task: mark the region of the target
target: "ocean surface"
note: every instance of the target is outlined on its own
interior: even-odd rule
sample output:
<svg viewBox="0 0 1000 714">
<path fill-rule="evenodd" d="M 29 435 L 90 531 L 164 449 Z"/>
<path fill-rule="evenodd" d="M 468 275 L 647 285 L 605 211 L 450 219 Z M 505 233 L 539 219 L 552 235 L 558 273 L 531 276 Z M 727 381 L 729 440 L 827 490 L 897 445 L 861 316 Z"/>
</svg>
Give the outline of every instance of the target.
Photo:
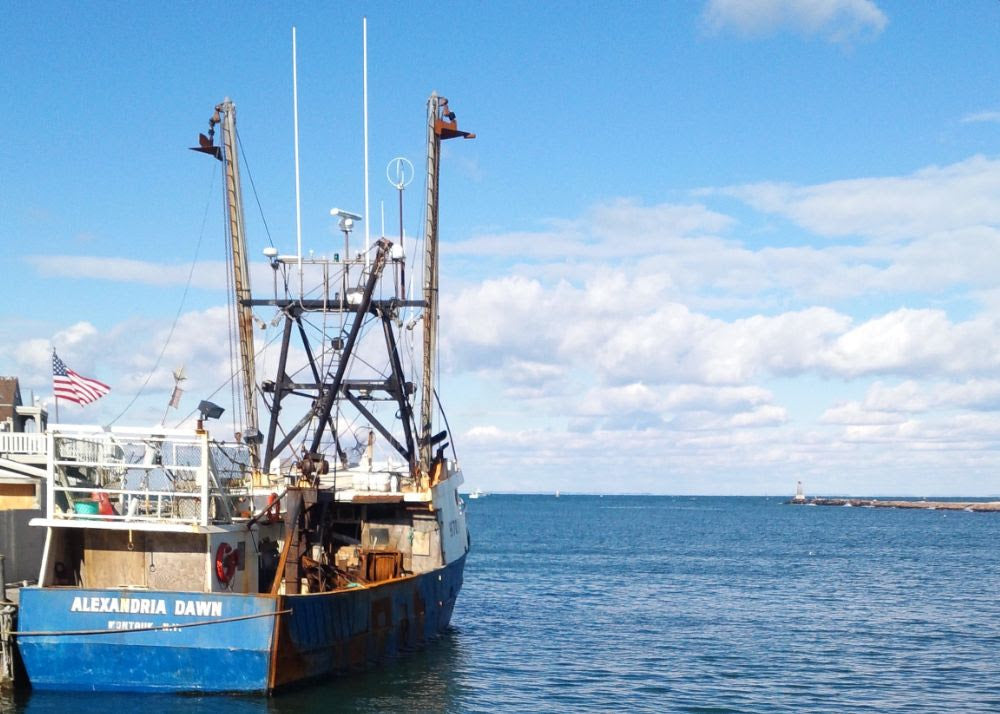
<svg viewBox="0 0 1000 714">
<path fill-rule="evenodd" d="M 105 695 L 0 694 L 0 710 L 39 713 L 140 711 L 231 712 L 575 712 L 584 711 L 721 712 L 1000 711 L 1000 513 L 987 513 L 788 506 L 776 498 L 535 496 L 494 495 L 467 502 L 473 547 L 450 633 L 423 651 L 364 674 L 265 698 Z"/>
</svg>

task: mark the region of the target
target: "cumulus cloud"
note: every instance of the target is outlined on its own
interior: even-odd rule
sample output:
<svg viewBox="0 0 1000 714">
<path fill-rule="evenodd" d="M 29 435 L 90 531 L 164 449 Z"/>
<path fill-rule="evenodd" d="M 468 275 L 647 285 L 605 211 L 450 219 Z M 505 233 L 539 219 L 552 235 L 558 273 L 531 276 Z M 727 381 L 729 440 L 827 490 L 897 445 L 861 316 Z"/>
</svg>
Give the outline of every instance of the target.
<svg viewBox="0 0 1000 714">
<path fill-rule="evenodd" d="M 746 36 L 762 36 L 786 29 L 807 35 L 820 35 L 833 42 L 848 42 L 859 38 L 878 35 L 886 26 L 888 18 L 872 0 L 709 0 L 703 12 L 702 21 L 710 31 L 732 30 Z"/>
<path fill-rule="evenodd" d="M 977 156 L 950 165 L 926 167 L 906 176 L 851 179 L 807 186 L 767 182 L 723 189 L 722 192 L 745 201 L 759 211 L 782 216 L 817 234 L 831 237 L 858 236 L 885 239 L 922 237 L 941 232 L 983 225 L 996 225 L 1000 220 L 1000 204 L 994 199 L 1000 192 L 1000 160 Z"/>
<path fill-rule="evenodd" d="M 1000 365 L 1000 355 L 995 323 L 984 318 L 954 324 L 942 310 L 922 310 L 900 309 L 870 320 L 839 336 L 821 355 L 821 361 L 831 372 L 850 377 L 866 374 L 909 374 L 921 376 L 938 373 L 971 374 L 996 370 Z"/>
<path fill-rule="evenodd" d="M 617 291 L 599 280 L 578 288 L 564 283 L 549 288 L 538 282 L 513 276 L 466 289 L 445 303 L 449 318 L 443 337 L 457 369 L 500 365 L 513 356 L 531 363 L 587 366 L 602 381 L 618 384 L 641 382 L 648 384 L 683 383 L 738 385 L 767 376 L 784 376 L 813 372 L 849 378 L 867 375 L 979 374 L 1000 368 L 1000 343 L 995 322 L 985 317 L 954 323 L 942 309 L 897 309 L 856 324 L 851 316 L 823 307 L 728 320 L 693 311 L 681 303 L 637 300 L 625 281 Z M 622 297 L 609 300 L 609 292 Z"/>
<path fill-rule="evenodd" d="M 12 335 L 8 336 L 0 350 L 0 358 L 9 365 L 5 373 L 19 377 L 20 384 L 26 388 L 47 391 L 51 387 L 52 353 L 53 347 L 70 368 L 87 376 L 102 378 L 95 371 L 99 358 L 104 354 L 106 347 L 98 328 L 88 321 L 80 321 L 56 332 L 49 338 L 27 338 L 17 339 Z"/>
<path fill-rule="evenodd" d="M 868 408 L 857 402 L 847 402 L 827 409 L 821 416 L 821 421 L 825 423 L 854 426 L 889 425 L 899 424 L 906 419 L 894 411 L 882 411 Z"/>
<path fill-rule="evenodd" d="M 993 379 L 973 379 L 960 382 L 920 382 L 913 380 L 906 380 L 893 384 L 888 384 L 880 380 L 872 383 L 863 399 L 841 403 L 827 410 L 821 419 L 826 423 L 843 424 L 886 424 L 899 423 L 917 415 L 935 412 L 994 412 L 1000 410 L 1000 381 Z"/>
<path fill-rule="evenodd" d="M 698 203 L 684 204 L 665 203 L 647 206 L 634 199 L 621 198 L 595 205 L 579 218 L 571 220 L 550 220 L 544 230 L 522 231 L 477 236 L 447 244 L 448 254 L 463 256 L 498 256 L 506 258 L 515 255 L 522 260 L 545 260 L 616 259 L 660 254 L 672 243 L 688 237 L 715 235 L 735 224 L 733 217 L 713 211 Z"/>
<path fill-rule="evenodd" d="M 836 468 L 873 477 L 959 467 L 978 474 L 1000 468 L 1000 360 L 1000 292 L 993 287 L 1000 268 L 1000 214 L 991 197 L 1000 191 L 1000 161 L 977 157 L 948 166 L 930 167 L 906 176 L 856 179 L 815 185 L 758 184 L 693 192 L 691 201 L 644 204 L 631 198 L 604 201 L 576 217 L 547 221 L 539 231 L 479 236 L 447 245 L 447 255 L 491 264 L 485 279 L 443 284 L 441 338 L 447 407 L 470 473 L 493 474 L 509 488 L 531 490 L 536 473 L 589 480 L 584 490 L 620 490 L 621 483 L 602 484 L 599 476 L 627 464 L 630 490 L 673 491 L 671 479 L 723 474 L 786 480 L 807 477 L 820 484 Z M 0 356 L 40 389 L 49 389 L 48 354 L 53 342 L 73 368 L 113 383 L 113 396 L 87 413 L 112 415 L 153 372 L 145 391 L 148 405 L 130 413 L 126 421 L 160 420 L 171 383 L 170 369 L 187 366 L 190 403 L 220 390 L 221 403 L 230 399 L 226 309 L 218 307 L 184 313 L 157 369 L 153 367 L 166 339 L 170 320 L 133 320 L 101 328 L 86 322 L 0 342 Z M 137 262 L 76 264 L 35 256 L 38 271 L 73 271 L 110 280 L 186 281 L 186 268 Z M 736 196 L 768 222 L 751 234 L 741 221 L 714 208 Z M 275 349 L 262 349 L 272 331 L 258 333 L 262 375 L 275 371 Z M 254 265 L 255 284 L 269 287 L 272 275 L 267 265 Z M 740 492 L 739 483 L 727 481 L 708 491 Z M 383 367 L 364 353 L 374 372 Z"/>
<path fill-rule="evenodd" d="M 933 167 L 902 177 L 854 180 L 807 186 L 764 184 L 697 191 L 701 196 L 736 196 L 764 215 L 791 219 L 797 226 L 771 228 L 772 233 L 739 240 L 746 232 L 732 219 L 722 220 L 703 206 L 694 211 L 669 204 L 646 206 L 629 201 L 608 202 L 586 213 L 588 217 L 564 222 L 564 229 L 485 236 L 448 246 L 448 256 L 517 256 L 517 265 L 498 267 L 509 278 L 523 281 L 521 292 L 532 285 L 594 286 L 585 293 L 594 300 L 582 308 L 618 301 L 679 302 L 693 309 L 759 311 L 827 303 L 865 295 L 940 291 L 955 287 L 991 289 L 1000 270 L 1000 208 L 992 196 L 1000 194 L 1000 162 L 979 157 L 943 168 Z M 589 217 L 600 213 L 615 218 L 599 221 Z M 692 220 L 690 226 L 679 230 L 677 221 Z"/>
<path fill-rule="evenodd" d="M 511 490 L 538 491 L 540 469 L 544 469 L 545 483 L 566 490 L 598 492 L 741 493 L 792 494 L 797 480 L 805 482 L 808 493 L 891 495 L 946 495 L 996 491 L 995 474 L 1000 462 L 995 446 L 1000 440 L 1000 418 L 984 414 L 978 418 L 955 417 L 919 422 L 906 420 L 844 427 L 836 424 L 799 427 L 788 423 L 749 429 L 721 421 L 712 429 L 696 429 L 672 423 L 660 428 L 639 428 L 624 432 L 609 430 L 569 431 L 547 428 L 505 428 L 486 422 L 461 434 L 467 478 Z M 942 483 L 941 473 L 954 474 Z"/>
</svg>

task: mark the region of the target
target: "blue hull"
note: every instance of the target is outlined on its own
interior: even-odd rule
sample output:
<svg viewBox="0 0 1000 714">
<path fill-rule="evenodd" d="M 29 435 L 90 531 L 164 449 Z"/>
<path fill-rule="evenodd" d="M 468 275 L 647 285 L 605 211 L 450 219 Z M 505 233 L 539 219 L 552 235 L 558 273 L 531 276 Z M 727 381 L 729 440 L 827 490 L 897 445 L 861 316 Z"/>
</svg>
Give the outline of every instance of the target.
<svg viewBox="0 0 1000 714">
<path fill-rule="evenodd" d="M 168 692 L 266 693 L 285 686 L 363 668 L 420 646 L 447 628 L 461 584 L 465 557 L 440 570 L 358 589 L 322 594 L 282 596 L 48 588 L 22 588 L 18 644 L 32 688 L 41 690 Z"/>
<path fill-rule="evenodd" d="M 314 595 L 288 596 L 281 598 L 281 609 L 292 609 L 292 615 L 278 620 L 272 689 L 307 680 L 362 669 L 401 653 L 416 649 L 448 628 L 458 593 L 461 589 L 465 556 L 441 570 L 384 583 L 375 587 Z"/>
</svg>

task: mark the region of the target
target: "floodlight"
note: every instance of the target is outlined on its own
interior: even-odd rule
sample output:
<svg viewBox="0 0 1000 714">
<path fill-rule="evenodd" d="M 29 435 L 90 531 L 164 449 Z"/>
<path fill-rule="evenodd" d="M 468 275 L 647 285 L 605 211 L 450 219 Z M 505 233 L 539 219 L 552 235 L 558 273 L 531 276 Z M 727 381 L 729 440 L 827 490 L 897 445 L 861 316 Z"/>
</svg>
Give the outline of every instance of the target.
<svg viewBox="0 0 1000 714">
<path fill-rule="evenodd" d="M 225 412 L 224 408 L 206 400 L 202 400 L 198 406 L 201 420 L 214 419 L 218 419 Z"/>
</svg>

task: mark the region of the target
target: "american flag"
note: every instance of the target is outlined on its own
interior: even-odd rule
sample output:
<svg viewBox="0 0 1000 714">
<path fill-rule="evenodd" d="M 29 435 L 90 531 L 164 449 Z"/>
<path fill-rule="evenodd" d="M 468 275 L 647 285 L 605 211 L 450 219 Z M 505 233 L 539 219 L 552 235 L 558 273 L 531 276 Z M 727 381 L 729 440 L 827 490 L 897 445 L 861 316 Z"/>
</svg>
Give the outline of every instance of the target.
<svg viewBox="0 0 1000 714">
<path fill-rule="evenodd" d="M 82 405 L 91 403 L 110 392 L 110 387 L 102 382 L 93 379 L 82 377 L 67 367 L 53 350 L 53 388 L 55 397 Z"/>
</svg>

